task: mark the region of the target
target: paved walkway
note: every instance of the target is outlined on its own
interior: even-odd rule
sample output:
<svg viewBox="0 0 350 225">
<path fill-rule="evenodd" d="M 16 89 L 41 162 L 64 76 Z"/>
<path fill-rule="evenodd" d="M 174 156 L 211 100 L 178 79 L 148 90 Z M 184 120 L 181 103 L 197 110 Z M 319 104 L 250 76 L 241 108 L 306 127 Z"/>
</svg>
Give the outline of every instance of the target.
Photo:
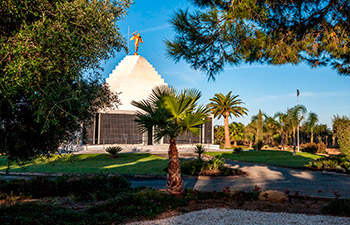
<svg viewBox="0 0 350 225">
<path fill-rule="evenodd" d="M 321 172 L 287 168 L 250 163 L 238 162 L 226 160 L 226 163 L 234 167 L 244 171 L 249 175 L 242 177 L 229 177 L 223 178 L 207 177 L 203 176 L 190 178 L 184 178 L 184 186 L 203 191 L 221 191 L 228 187 L 232 190 L 242 190 L 251 191 L 255 186 L 259 186 L 264 190 L 268 190 L 270 189 L 283 191 L 290 190 L 293 195 L 297 191 L 303 195 L 326 197 L 335 197 L 334 191 L 338 191 L 343 197 L 350 198 L 350 175 L 321 173 Z M 131 180 L 133 186 L 144 186 L 162 189 L 166 188 L 166 184 L 164 179 L 146 180 L 141 180 Z M 180 158 L 188 158 L 192 156 L 189 154 L 180 154 Z M 322 191 L 319 195 L 318 190 Z"/>
</svg>

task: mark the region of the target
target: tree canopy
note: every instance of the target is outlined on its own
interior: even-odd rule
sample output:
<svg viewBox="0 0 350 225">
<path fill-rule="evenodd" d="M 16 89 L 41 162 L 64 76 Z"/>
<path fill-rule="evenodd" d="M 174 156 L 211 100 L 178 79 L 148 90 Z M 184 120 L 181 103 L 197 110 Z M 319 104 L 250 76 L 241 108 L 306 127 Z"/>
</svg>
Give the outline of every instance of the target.
<svg viewBox="0 0 350 225">
<path fill-rule="evenodd" d="M 117 102 L 117 96 L 112 94 L 107 86 L 102 84 L 102 79 L 99 73 L 100 62 L 109 58 L 116 52 L 127 48 L 115 22 L 122 19 L 130 4 L 130 0 L 11 0 L 5 0 L 0 3 L 0 128 L 0 153 L 8 156 L 10 160 L 26 160 L 41 155 L 48 155 L 56 151 L 59 145 L 69 140 L 76 131 L 80 129 L 82 124 L 89 122 L 94 114 L 103 107 L 110 107 Z"/>
<path fill-rule="evenodd" d="M 284 0 L 247 0 L 243 1 L 227 0 L 190 0 L 197 9 L 192 12 L 185 10 L 180 10 L 172 17 L 171 22 L 176 33 L 174 39 L 166 41 L 168 56 L 176 61 L 183 60 L 190 64 L 192 68 L 206 72 L 210 78 L 215 78 L 215 75 L 222 71 L 226 64 L 237 65 L 244 63 L 264 63 L 273 65 L 306 63 L 312 67 L 325 66 L 329 65 L 341 75 L 350 75 L 350 0 L 308 0 L 304 1 Z"/>
</svg>

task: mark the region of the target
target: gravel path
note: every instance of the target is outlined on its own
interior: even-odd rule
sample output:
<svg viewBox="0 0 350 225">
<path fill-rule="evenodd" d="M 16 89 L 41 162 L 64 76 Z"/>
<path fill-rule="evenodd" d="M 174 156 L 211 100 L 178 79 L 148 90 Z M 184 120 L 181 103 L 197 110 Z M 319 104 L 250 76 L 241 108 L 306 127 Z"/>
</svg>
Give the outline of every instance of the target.
<svg viewBox="0 0 350 225">
<path fill-rule="evenodd" d="M 189 213 L 178 216 L 168 218 L 159 220 L 137 222 L 135 223 L 130 223 L 127 225 L 164 225 L 175 225 L 179 224 L 186 225 L 207 225 L 211 224 L 220 225 L 227 225 L 231 224 L 240 225 L 256 225 L 260 224 L 279 225 L 289 225 L 294 224 L 310 225 L 321 224 L 327 225 L 331 224 L 333 225 L 337 224 L 341 225 L 350 224 L 350 218 L 329 216 L 282 213 L 275 213 L 254 211 L 232 210 L 221 208 L 219 209 L 208 209 Z"/>
</svg>

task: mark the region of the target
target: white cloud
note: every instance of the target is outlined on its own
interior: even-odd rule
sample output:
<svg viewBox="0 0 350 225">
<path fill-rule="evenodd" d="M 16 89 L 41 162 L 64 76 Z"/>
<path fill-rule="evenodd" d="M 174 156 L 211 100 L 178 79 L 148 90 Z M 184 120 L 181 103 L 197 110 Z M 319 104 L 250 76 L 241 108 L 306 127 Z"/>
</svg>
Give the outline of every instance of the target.
<svg viewBox="0 0 350 225">
<path fill-rule="evenodd" d="M 226 70 L 230 70 L 245 69 L 255 68 L 259 68 L 268 67 L 265 65 L 252 65 L 250 66 L 243 66 L 229 67 L 224 69 Z"/>
<path fill-rule="evenodd" d="M 171 26 L 169 25 L 171 24 L 164 24 L 162 25 L 146 29 L 141 30 L 138 32 L 142 33 L 140 34 L 145 33 L 158 30 L 165 29 Z"/>
</svg>

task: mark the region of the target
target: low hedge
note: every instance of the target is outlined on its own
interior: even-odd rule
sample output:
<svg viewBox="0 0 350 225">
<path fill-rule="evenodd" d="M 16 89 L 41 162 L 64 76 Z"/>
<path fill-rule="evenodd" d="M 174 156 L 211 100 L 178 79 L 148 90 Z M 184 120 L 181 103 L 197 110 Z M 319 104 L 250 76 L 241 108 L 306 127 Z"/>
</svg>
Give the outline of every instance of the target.
<svg viewBox="0 0 350 225">
<path fill-rule="evenodd" d="M 40 176 L 27 180 L 20 180 L 0 181 L 0 191 L 2 194 L 6 194 L 30 196 L 34 198 L 64 196 L 73 195 L 83 200 L 84 199 L 89 200 L 90 197 L 93 200 L 104 199 L 130 189 L 130 182 L 118 175 L 104 174 L 96 174 L 92 175 L 77 175 L 73 176 L 69 175 L 63 175 L 54 179 L 47 176 Z"/>
<path fill-rule="evenodd" d="M 313 168 L 320 170 L 326 170 L 338 172 L 345 172 L 350 173 L 350 156 L 344 155 L 339 155 L 335 156 L 330 156 L 323 158 L 318 159 L 313 162 L 308 163 L 308 167 Z"/>
</svg>

